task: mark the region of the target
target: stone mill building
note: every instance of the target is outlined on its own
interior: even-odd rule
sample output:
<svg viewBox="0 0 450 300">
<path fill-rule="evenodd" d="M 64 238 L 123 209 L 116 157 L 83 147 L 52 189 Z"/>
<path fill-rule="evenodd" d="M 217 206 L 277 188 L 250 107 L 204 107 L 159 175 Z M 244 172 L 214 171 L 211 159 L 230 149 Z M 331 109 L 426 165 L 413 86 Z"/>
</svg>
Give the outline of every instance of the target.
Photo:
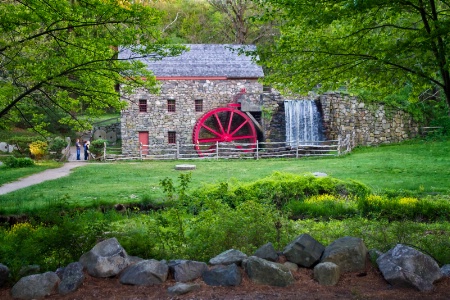
<svg viewBox="0 0 450 300">
<path fill-rule="evenodd" d="M 122 99 L 128 102 L 128 107 L 121 112 L 121 122 L 122 153 L 126 155 L 138 153 L 140 145 L 161 146 L 166 147 L 177 144 L 191 144 L 199 151 L 208 151 L 215 142 L 253 143 L 260 141 L 285 142 L 288 128 L 284 102 L 306 100 L 300 97 L 283 97 L 278 92 L 263 86 L 259 80 L 264 76 L 263 69 L 251 57 L 239 54 L 239 48 L 253 49 L 253 46 L 205 44 L 187 45 L 189 50 L 177 57 L 166 57 L 157 61 L 140 58 L 153 72 L 160 84 L 160 94 L 151 94 L 145 89 L 136 89 L 132 95 L 121 95 Z M 366 105 L 354 97 L 338 93 L 328 93 L 307 98 L 314 103 L 320 115 L 320 129 L 325 139 L 352 138 L 352 146 L 397 142 L 417 135 L 418 127 L 405 112 L 385 109 L 382 105 Z M 118 56 L 122 59 L 130 59 L 134 54 L 123 49 Z"/>
</svg>

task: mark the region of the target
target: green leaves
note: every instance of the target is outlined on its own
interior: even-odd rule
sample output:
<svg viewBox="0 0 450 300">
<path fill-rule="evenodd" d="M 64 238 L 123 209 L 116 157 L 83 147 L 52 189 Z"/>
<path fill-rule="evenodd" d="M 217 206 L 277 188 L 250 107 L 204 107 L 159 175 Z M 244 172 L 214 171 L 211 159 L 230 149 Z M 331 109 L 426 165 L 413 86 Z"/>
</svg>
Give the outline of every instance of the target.
<svg viewBox="0 0 450 300">
<path fill-rule="evenodd" d="M 144 55 L 155 53 L 161 56 L 177 55 L 183 47 L 169 46 L 161 36 L 159 25 L 162 13 L 147 6 L 124 2 L 96 0 L 78 1 L 56 0 L 52 1 L 26 0 L 27 1 L 3 3 L 0 10 L 0 122 L 4 124 L 16 115 L 27 119 L 37 130 L 39 122 L 33 122 L 26 110 L 37 110 L 48 115 L 58 115 L 63 122 L 75 126 L 75 130 L 86 127 L 82 122 L 71 122 L 67 119 L 75 119 L 79 113 L 95 116 L 104 112 L 106 108 L 120 110 L 123 106 L 115 86 L 126 83 L 130 89 L 142 86 L 154 92 L 156 82 L 152 73 L 144 68 L 143 64 L 117 60 L 118 46 L 129 47 L 139 43 L 139 54 Z"/>
<path fill-rule="evenodd" d="M 279 18 L 284 21 L 281 31 L 281 35 L 275 47 L 260 49 L 261 63 L 270 69 L 264 81 L 281 89 L 286 88 L 295 93 L 307 94 L 311 89 L 320 92 L 344 88 L 351 93 L 365 90 L 378 93 L 378 100 L 388 100 L 387 96 L 408 85 L 413 87 L 409 96 L 409 100 L 416 99 L 425 90 L 438 86 L 443 90 L 448 103 L 450 103 L 450 84 L 447 80 L 448 76 L 448 38 L 450 29 L 447 25 L 450 19 L 446 13 L 447 5 L 442 1 L 430 1 L 425 4 L 420 1 L 408 1 L 410 2 L 377 0 L 361 1 L 323 1 L 311 3 L 307 1 L 298 0 L 292 1 L 270 0 L 265 1 L 280 11 Z"/>
</svg>

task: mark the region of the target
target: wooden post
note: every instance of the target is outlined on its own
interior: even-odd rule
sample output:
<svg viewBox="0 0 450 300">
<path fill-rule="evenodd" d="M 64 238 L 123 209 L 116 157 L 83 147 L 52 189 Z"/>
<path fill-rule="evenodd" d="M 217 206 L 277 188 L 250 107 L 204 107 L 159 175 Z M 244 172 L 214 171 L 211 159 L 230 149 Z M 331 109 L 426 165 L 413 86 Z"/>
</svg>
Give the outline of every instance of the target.
<svg viewBox="0 0 450 300">
<path fill-rule="evenodd" d="M 259 142 L 257 139 L 256 144 L 256 160 L 260 159 L 259 158 Z"/>
<path fill-rule="evenodd" d="M 140 143 L 139 150 L 140 161 L 141 159 L 142 161 L 142 143 Z"/>
<path fill-rule="evenodd" d="M 341 147 L 341 137 L 339 134 L 338 139 L 338 148 L 337 146 L 338 150 L 337 148 L 338 152 L 338 156 L 342 155 L 341 154 L 341 149 L 340 151 Z"/>
<path fill-rule="evenodd" d="M 176 146 L 176 154 L 175 159 L 177 159 L 178 161 L 179 155 L 179 144 L 177 141 Z"/>
<path fill-rule="evenodd" d="M 103 161 L 106 161 L 106 142 L 104 142 L 103 157 Z"/>
<path fill-rule="evenodd" d="M 219 157 L 219 143 L 220 142 L 216 141 L 216 159 L 220 158 Z"/>
</svg>

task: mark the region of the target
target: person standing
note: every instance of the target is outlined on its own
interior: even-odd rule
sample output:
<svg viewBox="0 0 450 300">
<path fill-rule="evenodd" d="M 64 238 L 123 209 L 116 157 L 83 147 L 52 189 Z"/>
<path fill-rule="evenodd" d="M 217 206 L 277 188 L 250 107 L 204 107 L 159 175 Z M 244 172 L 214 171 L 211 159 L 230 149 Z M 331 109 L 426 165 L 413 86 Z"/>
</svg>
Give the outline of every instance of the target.
<svg viewBox="0 0 450 300">
<path fill-rule="evenodd" d="M 79 139 L 76 139 L 76 156 L 77 158 L 75 159 L 80 160 L 80 149 L 81 147 Z"/>
<path fill-rule="evenodd" d="M 84 144 L 84 159 L 87 160 L 88 160 L 89 156 L 89 149 L 90 143 L 89 141 L 85 141 Z"/>
</svg>

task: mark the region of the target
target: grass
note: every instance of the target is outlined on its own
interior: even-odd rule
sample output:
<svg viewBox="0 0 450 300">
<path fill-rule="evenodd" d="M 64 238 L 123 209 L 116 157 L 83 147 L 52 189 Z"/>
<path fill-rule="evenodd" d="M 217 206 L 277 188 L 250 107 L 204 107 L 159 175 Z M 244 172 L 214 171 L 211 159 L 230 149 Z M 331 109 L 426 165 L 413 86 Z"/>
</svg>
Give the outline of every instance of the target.
<svg viewBox="0 0 450 300">
<path fill-rule="evenodd" d="M 417 141 L 398 145 L 389 145 L 373 148 L 359 148 L 349 155 L 337 158 L 281 159 L 259 160 L 232 160 L 210 161 L 157 161 L 102 163 L 92 163 L 74 170 L 70 176 L 55 180 L 49 181 L 0 196 L 0 214 L 24 212 L 38 210 L 61 201 L 77 206 L 97 206 L 102 204 L 135 203 L 144 200 L 159 200 L 164 194 L 158 182 L 168 176 L 176 182 L 180 171 L 174 170 L 174 165 L 182 163 L 192 163 L 198 167 L 192 173 L 191 188 L 198 188 L 205 184 L 223 182 L 249 182 L 269 175 L 276 171 L 298 174 L 317 172 L 323 172 L 333 177 L 344 180 L 353 179 L 366 184 L 376 192 L 385 190 L 412 191 L 426 194 L 431 193 L 450 194 L 450 157 L 448 153 L 450 141 L 436 142 L 421 142 Z M 2 180 L 6 173 L 14 170 L 2 170 Z"/>
<path fill-rule="evenodd" d="M 56 168 L 62 166 L 62 163 L 57 162 L 53 161 L 44 161 L 38 162 L 33 167 L 25 168 L 16 168 L 12 169 L 8 168 L 4 165 L 0 166 L 0 185 L 18 180 L 18 179 L 32 175 L 46 170 L 52 168 Z"/>
</svg>

